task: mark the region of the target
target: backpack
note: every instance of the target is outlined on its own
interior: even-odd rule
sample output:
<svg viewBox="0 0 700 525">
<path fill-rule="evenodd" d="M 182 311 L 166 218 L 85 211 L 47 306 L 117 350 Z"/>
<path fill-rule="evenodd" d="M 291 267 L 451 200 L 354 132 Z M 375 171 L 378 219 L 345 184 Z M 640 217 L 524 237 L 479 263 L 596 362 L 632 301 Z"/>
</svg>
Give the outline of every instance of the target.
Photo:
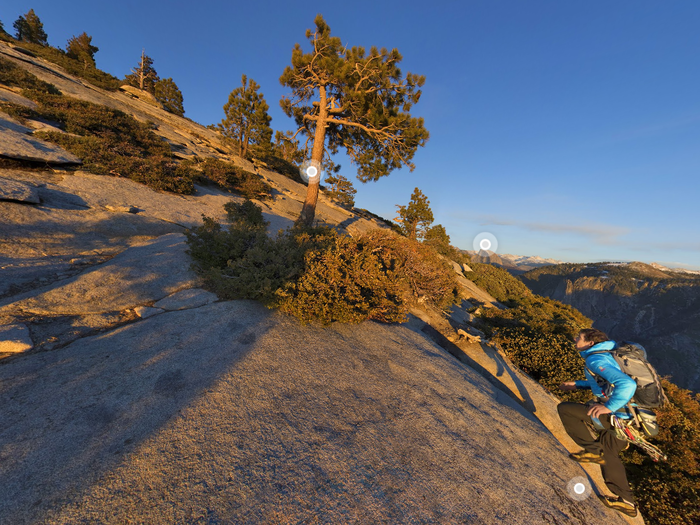
<svg viewBox="0 0 700 525">
<path fill-rule="evenodd" d="M 629 376 L 635 381 L 637 387 L 631 402 L 642 408 L 650 409 L 663 406 L 668 400 L 663 390 L 659 376 L 653 366 L 648 362 L 646 350 L 641 345 L 631 342 L 623 341 L 615 344 L 615 349 L 598 351 L 593 353 L 610 353 L 614 358 L 620 367 L 621 371 Z"/>
</svg>

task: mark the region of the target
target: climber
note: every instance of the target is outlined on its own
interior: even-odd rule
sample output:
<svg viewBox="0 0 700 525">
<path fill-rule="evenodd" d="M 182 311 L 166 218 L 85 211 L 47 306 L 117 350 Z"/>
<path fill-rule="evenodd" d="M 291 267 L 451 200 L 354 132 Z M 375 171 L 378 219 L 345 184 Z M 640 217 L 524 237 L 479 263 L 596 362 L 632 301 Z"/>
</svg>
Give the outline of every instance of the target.
<svg viewBox="0 0 700 525">
<path fill-rule="evenodd" d="M 621 371 L 620 367 L 610 353 L 606 351 L 615 348 L 615 342 L 609 340 L 608 336 L 599 330 L 591 328 L 582 330 L 575 339 L 576 348 L 585 361 L 585 372 L 586 380 L 565 382 L 560 385 L 561 390 L 591 389 L 595 398 L 585 404 L 568 402 L 562 402 L 557 407 L 560 418 L 567 433 L 583 450 L 569 454 L 570 458 L 580 463 L 596 463 L 600 465 L 605 484 L 615 496 L 598 496 L 606 506 L 633 517 L 638 513 L 636 501 L 628 482 L 625 468 L 619 456 L 620 452 L 628 447 L 628 443 L 617 438 L 614 430 L 611 426 L 611 414 L 625 420 L 632 417 L 626 408 L 636 390 L 636 384 L 633 379 Z"/>
</svg>

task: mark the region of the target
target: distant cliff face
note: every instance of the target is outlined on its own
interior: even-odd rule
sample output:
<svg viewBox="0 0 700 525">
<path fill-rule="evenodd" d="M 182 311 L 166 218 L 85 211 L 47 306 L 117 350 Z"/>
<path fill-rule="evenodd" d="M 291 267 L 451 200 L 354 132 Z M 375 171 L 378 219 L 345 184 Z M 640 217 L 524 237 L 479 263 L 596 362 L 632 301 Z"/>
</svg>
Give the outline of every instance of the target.
<svg viewBox="0 0 700 525">
<path fill-rule="evenodd" d="M 641 263 L 620 264 L 601 264 L 583 265 L 565 264 L 541 268 L 524 274 L 520 277 L 532 291 L 573 306 L 594 321 L 594 326 L 606 332 L 611 338 L 619 340 L 625 339 L 639 342 L 647 349 L 650 360 L 662 375 L 670 375 L 673 382 L 685 388 L 700 392 L 700 278 L 668 271 L 663 271 Z"/>
</svg>

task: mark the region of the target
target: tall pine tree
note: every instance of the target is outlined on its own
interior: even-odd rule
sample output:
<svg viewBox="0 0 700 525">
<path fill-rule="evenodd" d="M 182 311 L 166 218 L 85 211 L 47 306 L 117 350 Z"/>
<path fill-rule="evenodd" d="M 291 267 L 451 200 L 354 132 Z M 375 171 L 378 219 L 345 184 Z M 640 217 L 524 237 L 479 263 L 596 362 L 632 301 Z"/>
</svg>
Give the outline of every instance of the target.
<svg viewBox="0 0 700 525">
<path fill-rule="evenodd" d="M 16 40 L 43 45 L 48 45 L 47 35 L 43 28 L 43 24 L 32 8 L 25 15 L 21 16 L 14 22 L 13 26 L 16 31 Z"/>
<path fill-rule="evenodd" d="M 315 19 L 316 31 L 307 30 L 306 35 L 312 46 L 312 52 L 305 53 L 297 43 L 292 52 L 292 66 L 287 67 L 280 79 L 281 84 L 293 90 L 291 96 L 282 98 L 281 105 L 286 114 L 294 118 L 301 132 L 313 143 L 311 159 L 320 166 L 326 149 L 333 155 L 341 145 L 358 169 L 358 179 L 364 182 L 377 179 L 404 165 L 413 170 L 412 158 L 418 146 L 423 146 L 429 137 L 422 118 L 413 118 L 409 113 L 413 104 L 418 102 L 425 77 L 408 73 L 403 77 L 398 65 L 402 58 L 397 49 L 389 51 L 372 47 L 368 54 L 363 47 L 346 48 L 338 37 L 332 37 L 330 28 L 319 14 Z M 299 222 L 310 226 L 314 219 L 320 179 L 316 178 L 309 186 Z"/>
<path fill-rule="evenodd" d="M 256 149 L 260 152 L 267 152 L 271 149 L 272 130 L 270 126 L 271 118 L 268 114 L 269 107 L 262 94 L 258 92 L 260 86 L 253 80 L 242 75 L 242 86 L 233 90 L 229 96 L 228 102 L 224 106 L 225 117 L 218 126 L 225 138 L 232 142 L 239 156 L 245 157 L 251 152 L 251 148 Z"/>
</svg>

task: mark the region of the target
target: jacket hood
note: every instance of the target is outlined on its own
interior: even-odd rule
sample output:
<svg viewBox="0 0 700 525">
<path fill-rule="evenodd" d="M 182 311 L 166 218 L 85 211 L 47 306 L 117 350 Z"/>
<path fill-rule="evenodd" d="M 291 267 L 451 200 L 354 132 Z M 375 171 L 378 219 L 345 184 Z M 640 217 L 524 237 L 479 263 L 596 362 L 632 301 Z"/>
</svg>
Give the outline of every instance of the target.
<svg viewBox="0 0 700 525">
<path fill-rule="evenodd" d="M 599 351 L 609 351 L 614 349 L 616 345 L 615 341 L 610 340 L 596 344 L 590 348 L 579 352 L 582 358 L 586 358 L 592 354 Z"/>
</svg>

